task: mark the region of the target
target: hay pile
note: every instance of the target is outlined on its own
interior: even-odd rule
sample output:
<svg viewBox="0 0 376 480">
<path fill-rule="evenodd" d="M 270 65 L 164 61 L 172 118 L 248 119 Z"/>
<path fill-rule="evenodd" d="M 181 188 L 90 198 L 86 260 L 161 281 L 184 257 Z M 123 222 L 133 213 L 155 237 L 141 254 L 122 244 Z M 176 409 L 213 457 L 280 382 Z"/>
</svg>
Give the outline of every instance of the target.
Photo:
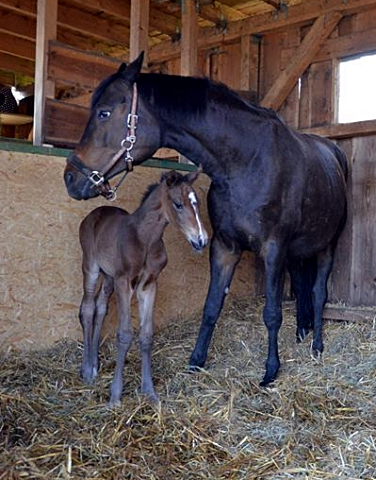
<svg viewBox="0 0 376 480">
<path fill-rule="evenodd" d="M 136 345 L 130 353 L 127 365 L 123 408 L 113 411 L 107 407 L 109 384 L 114 370 L 115 348 L 108 340 L 101 348 L 101 367 L 99 379 L 93 387 L 83 385 L 78 375 L 83 345 L 73 341 L 60 341 L 53 349 L 31 353 L 10 352 L 1 358 L 0 377 L 1 420 L 0 429 L 0 479 L 132 479 L 136 480 L 308 479 L 376 479 L 376 327 L 370 324 L 325 323 L 324 338 L 326 349 L 322 360 L 316 361 L 309 355 L 309 339 L 302 344 L 296 345 L 293 305 L 289 304 L 284 308 L 285 321 L 280 334 L 280 353 L 282 366 L 278 380 L 272 388 L 262 389 L 257 386 L 263 375 L 266 355 L 266 331 L 261 318 L 261 303 L 233 299 L 226 308 L 216 331 L 205 371 L 199 374 L 187 374 L 185 370 L 197 334 L 200 317 L 171 324 L 156 334 L 153 359 L 155 385 L 161 400 L 159 407 L 151 407 L 138 396 L 140 364 Z"/>
</svg>

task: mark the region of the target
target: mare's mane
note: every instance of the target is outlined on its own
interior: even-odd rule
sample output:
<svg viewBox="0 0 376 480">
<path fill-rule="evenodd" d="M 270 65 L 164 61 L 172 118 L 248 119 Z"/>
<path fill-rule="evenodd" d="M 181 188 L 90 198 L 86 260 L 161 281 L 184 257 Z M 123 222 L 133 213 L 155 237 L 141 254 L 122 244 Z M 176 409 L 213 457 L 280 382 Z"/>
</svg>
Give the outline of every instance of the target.
<svg viewBox="0 0 376 480">
<path fill-rule="evenodd" d="M 206 111 L 209 101 L 213 100 L 224 105 L 250 111 L 259 116 L 266 118 L 278 118 L 273 110 L 262 107 L 249 102 L 237 93 L 221 83 L 213 81 L 205 77 L 188 77 L 155 73 L 141 73 L 137 81 L 138 89 L 141 95 L 152 107 L 156 115 L 175 122 L 188 116 L 202 116 Z M 104 91 L 114 82 L 123 78 L 123 73 L 115 72 L 101 82 L 92 95 L 91 108 L 95 107 Z"/>
</svg>

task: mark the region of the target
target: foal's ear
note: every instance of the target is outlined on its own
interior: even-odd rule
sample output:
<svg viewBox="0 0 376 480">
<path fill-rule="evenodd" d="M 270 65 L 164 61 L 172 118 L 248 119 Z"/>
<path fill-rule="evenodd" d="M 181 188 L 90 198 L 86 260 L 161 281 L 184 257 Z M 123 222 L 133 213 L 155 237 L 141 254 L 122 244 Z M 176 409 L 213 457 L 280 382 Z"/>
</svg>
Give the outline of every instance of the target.
<svg viewBox="0 0 376 480">
<path fill-rule="evenodd" d="M 125 80 L 131 85 L 137 80 L 141 70 L 144 57 L 144 51 L 142 51 L 138 57 L 132 62 L 129 65 L 122 69 L 122 65 L 120 66 L 119 71 L 119 72 L 123 74 Z"/>
<path fill-rule="evenodd" d="M 203 171 L 202 166 L 201 164 L 200 164 L 197 170 L 186 175 L 185 177 L 185 181 L 190 185 L 195 182 L 198 177 L 202 172 Z"/>
<path fill-rule="evenodd" d="M 172 170 L 168 172 L 163 174 L 161 178 L 161 182 L 164 181 L 165 181 L 167 186 L 170 187 L 174 186 L 180 179 L 181 181 L 182 176 L 180 173 L 174 170 Z"/>
</svg>

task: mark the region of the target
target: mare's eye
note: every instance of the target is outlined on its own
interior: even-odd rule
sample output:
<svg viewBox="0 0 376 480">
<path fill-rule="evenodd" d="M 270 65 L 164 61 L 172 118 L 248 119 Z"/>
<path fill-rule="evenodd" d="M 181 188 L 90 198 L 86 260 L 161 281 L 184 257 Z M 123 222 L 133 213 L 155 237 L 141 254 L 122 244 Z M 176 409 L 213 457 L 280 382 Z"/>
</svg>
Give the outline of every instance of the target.
<svg viewBox="0 0 376 480">
<path fill-rule="evenodd" d="M 183 204 L 179 202 L 174 202 L 174 206 L 177 211 L 179 211 L 183 210 Z"/>
<path fill-rule="evenodd" d="M 102 110 L 98 112 L 98 117 L 99 119 L 103 119 L 108 118 L 111 114 L 111 112 L 107 110 Z"/>
</svg>

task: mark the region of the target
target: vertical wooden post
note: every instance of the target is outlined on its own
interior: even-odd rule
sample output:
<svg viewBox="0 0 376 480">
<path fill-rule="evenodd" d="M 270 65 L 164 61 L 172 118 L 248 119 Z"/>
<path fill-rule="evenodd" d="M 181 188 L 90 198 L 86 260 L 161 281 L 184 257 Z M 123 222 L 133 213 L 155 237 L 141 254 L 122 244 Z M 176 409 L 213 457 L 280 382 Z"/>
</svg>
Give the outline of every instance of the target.
<svg viewBox="0 0 376 480">
<path fill-rule="evenodd" d="M 240 78 L 240 90 L 250 91 L 250 64 L 251 60 L 250 55 L 251 53 L 250 48 L 251 40 L 250 35 L 241 35 L 241 64 L 240 69 L 241 67 Z"/>
<path fill-rule="evenodd" d="M 130 51 L 129 60 L 132 61 L 144 50 L 144 64 L 147 65 L 148 61 L 148 43 L 149 21 L 150 0 L 133 0 L 131 3 L 130 30 Z"/>
<path fill-rule="evenodd" d="M 35 77 L 35 90 L 34 113 L 34 145 L 42 145 L 44 133 L 44 114 L 46 97 L 54 98 L 55 92 L 55 83 L 47 78 L 47 71 L 49 48 L 49 40 L 56 40 L 57 24 L 57 18 L 58 0 L 38 0 L 37 7 L 37 21 L 36 44 Z"/>
<path fill-rule="evenodd" d="M 186 76 L 192 76 L 197 75 L 198 51 L 197 47 L 198 27 L 198 22 L 196 10 L 196 0 L 182 0 L 182 20 L 181 43 L 181 75 Z"/>
<path fill-rule="evenodd" d="M 198 22 L 196 10 L 196 0 L 182 0 L 181 6 L 182 12 L 181 14 L 182 18 L 181 45 L 181 66 L 180 71 L 182 76 L 193 76 L 197 75 L 198 63 L 198 51 L 197 47 L 198 27 Z M 179 157 L 179 163 L 191 163 L 187 158 L 180 154 Z"/>
</svg>

